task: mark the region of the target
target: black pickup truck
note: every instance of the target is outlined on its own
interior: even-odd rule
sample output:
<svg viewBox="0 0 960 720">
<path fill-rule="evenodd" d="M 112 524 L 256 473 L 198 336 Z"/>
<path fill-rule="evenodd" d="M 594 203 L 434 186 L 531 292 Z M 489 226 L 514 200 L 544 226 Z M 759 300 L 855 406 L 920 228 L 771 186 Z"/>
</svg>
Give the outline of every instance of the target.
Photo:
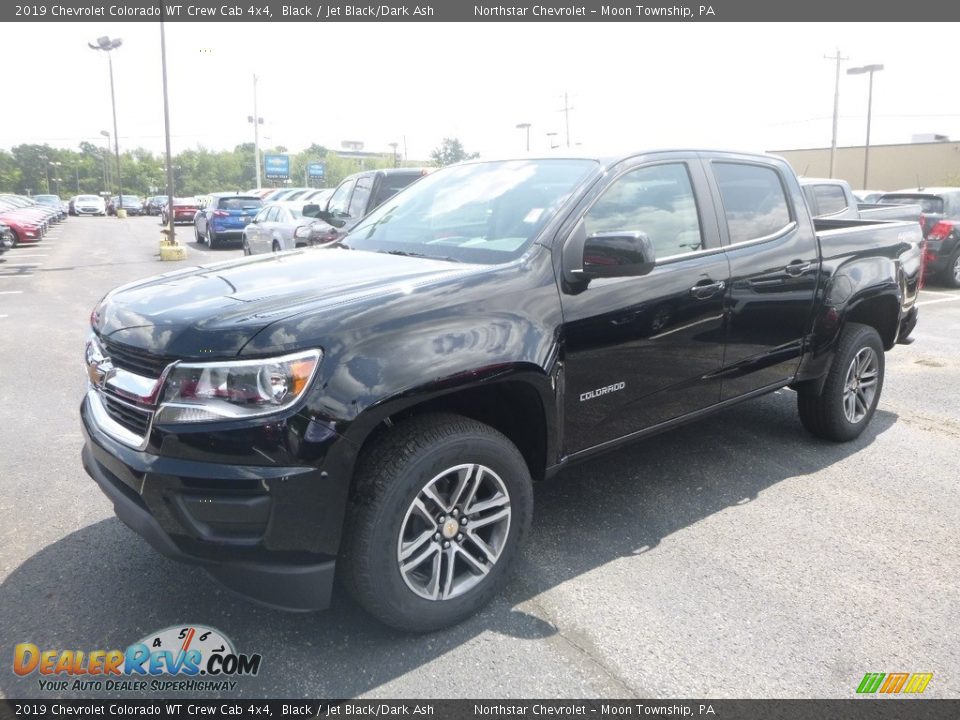
<svg viewBox="0 0 960 720">
<path fill-rule="evenodd" d="M 558 158 L 468 162 L 431 173 L 381 206 L 334 246 L 182 269 L 113 290 L 93 310 L 86 356 L 90 388 L 82 404 L 83 466 L 113 502 L 118 516 L 165 555 L 201 565 L 227 585 L 271 606 L 302 610 L 326 607 L 336 571 L 366 610 L 390 625 L 415 631 L 441 627 L 471 615 L 497 592 L 532 520 L 532 483 L 597 454 L 786 386 L 796 390 L 801 424 L 818 437 L 839 442 L 857 437 L 872 419 L 884 381 L 884 353 L 906 339 L 916 323 L 921 234 L 918 222 L 811 221 L 798 180 L 784 161 L 770 156 L 674 150 L 608 158 Z"/>
</svg>

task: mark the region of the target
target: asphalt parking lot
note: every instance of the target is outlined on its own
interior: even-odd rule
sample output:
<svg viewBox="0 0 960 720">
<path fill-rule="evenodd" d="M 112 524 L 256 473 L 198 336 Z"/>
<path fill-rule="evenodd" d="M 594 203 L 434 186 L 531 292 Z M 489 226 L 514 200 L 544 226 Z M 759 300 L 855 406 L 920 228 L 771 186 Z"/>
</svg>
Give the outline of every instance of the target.
<svg viewBox="0 0 960 720">
<path fill-rule="evenodd" d="M 155 256 L 160 228 L 156 218 L 69 218 L 35 246 L 20 246 L 0 258 L 0 658 L 0 697 L 40 697 L 36 676 L 21 679 L 9 670 L 14 644 L 29 641 L 45 648 L 120 649 L 151 632 L 176 624 L 196 623 L 219 628 L 244 652 L 263 654 L 260 675 L 240 680 L 232 695 L 247 697 L 826 697 L 851 698 L 865 672 L 933 672 L 925 696 L 960 697 L 960 462 L 960 291 L 934 286 L 924 292 L 915 342 L 888 353 L 884 395 L 871 427 L 855 442 L 839 446 L 815 440 L 801 429 L 792 391 L 781 391 L 571 470 L 537 487 L 534 529 L 506 592 L 482 613 L 456 628 L 423 636 L 402 635 L 376 624 L 339 592 L 330 611 L 302 616 L 271 611 L 230 595 L 198 569 L 169 562 L 114 518 L 111 505 L 81 469 L 78 407 L 86 384 L 80 361 L 91 309 L 108 288 L 180 266 L 240 256 L 239 248 L 212 251 L 195 244 L 190 226 L 177 229 L 189 248 L 187 261 L 161 264 Z"/>
</svg>

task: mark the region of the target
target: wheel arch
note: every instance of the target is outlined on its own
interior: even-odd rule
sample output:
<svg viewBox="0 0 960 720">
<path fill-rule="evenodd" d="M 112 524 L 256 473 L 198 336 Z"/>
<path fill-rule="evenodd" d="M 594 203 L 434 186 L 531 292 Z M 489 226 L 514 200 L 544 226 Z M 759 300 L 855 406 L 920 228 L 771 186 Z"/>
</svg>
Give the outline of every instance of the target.
<svg viewBox="0 0 960 720">
<path fill-rule="evenodd" d="M 534 480 L 542 479 L 552 456 L 556 454 L 556 403 L 549 377 L 540 369 L 515 368 L 514 372 L 486 381 L 476 382 L 457 387 L 402 394 L 367 408 L 351 423 L 344 436 L 357 450 L 358 459 L 372 442 L 398 424 L 409 418 L 430 413 L 451 413 L 476 420 L 492 427 L 508 438 L 520 451 Z"/>
</svg>

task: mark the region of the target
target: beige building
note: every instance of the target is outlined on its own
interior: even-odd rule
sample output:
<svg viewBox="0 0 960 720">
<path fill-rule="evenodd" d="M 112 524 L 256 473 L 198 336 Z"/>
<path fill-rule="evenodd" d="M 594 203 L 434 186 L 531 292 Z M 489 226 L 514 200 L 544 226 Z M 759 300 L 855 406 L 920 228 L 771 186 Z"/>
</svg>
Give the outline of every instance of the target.
<svg viewBox="0 0 960 720">
<path fill-rule="evenodd" d="M 835 177 L 847 180 L 854 189 L 894 190 L 918 186 L 960 185 L 960 142 L 919 142 L 913 143 L 870 146 L 867 187 L 864 188 L 864 146 L 837 148 Z M 774 150 L 768 151 L 786 159 L 798 174 L 810 177 L 830 177 L 830 147 L 824 148 L 789 150 Z"/>
</svg>

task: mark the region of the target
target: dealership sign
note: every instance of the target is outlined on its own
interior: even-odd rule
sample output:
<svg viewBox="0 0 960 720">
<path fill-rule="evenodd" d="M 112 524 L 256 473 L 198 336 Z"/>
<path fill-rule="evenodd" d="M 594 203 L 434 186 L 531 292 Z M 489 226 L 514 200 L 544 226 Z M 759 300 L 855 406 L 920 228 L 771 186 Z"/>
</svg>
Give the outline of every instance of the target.
<svg viewBox="0 0 960 720">
<path fill-rule="evenodd" d="M 264 155 L 264 170 L 266 178 L 277 179 L 285 179 L 289 178 L 289 174 L 290 164 L 288 155 Z"/>
</svg>

